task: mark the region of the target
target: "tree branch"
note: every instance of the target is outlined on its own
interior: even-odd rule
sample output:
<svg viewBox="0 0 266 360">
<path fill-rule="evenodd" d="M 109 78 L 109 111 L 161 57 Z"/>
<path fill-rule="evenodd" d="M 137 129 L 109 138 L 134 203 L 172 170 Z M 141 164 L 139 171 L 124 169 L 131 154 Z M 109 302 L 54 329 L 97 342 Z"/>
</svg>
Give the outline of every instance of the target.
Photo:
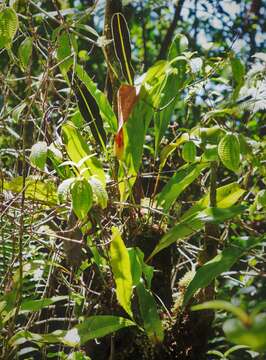
<svg viewBox="0 0 266 360">
<path fill-rule="evenodd" d="M 170 45 L 174 35 L 175 30 L 179 21 L 181 17 L 181 11 L 184 4 L 185 0 L 179 0 L 177 3 L 176 7 L 175 5 L 175 10 L 174 17 L 170 26 L 162 43 L 160 51 L 158 56 L 157 59 L 158 60 L 164 59 L 166 57 L 167 51 Z"/>
</svg>

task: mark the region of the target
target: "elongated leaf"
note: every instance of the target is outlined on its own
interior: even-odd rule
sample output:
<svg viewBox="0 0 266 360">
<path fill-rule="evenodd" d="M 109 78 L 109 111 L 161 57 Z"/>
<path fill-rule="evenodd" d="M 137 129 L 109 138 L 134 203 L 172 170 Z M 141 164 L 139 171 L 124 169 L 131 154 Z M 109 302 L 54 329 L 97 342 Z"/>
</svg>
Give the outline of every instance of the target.
<svg viewBox="0 0 266 360">
<path fill-rule="evenodd" d="M 157 305 L 155 300 L 150 291 L 146 290 L 141 281 L 136 288 L 137 290 L 138 299 L 140 311 L 144 326 L 146 332 L 151 341 L 155 343 L 162 342 L 164 338 L 164 334 L 161 321 L 157 309 Z"/>
<path fill-rule="evenodd" d="M 57 204 L 57 193 L 55 184 L 51 181 L 44 181 L 36 179 L 32 177 L 26 178 L 25 190 L 25 194 L 26 198 L 32 199 L 36 201 L 39 201 L 52 206 Z M 4 189 L 9 190 L 13 192 L 18 193 L 22 192 L 23 188 L 23 177 L 17 177 L 9 182 L 4 180 Z"/>
<path fill-rule="evenodd" d="M 131 268 L 129 256 L 128 252 L 117 228 L 113 227 L 112 230 L 112 240 L 110 248 L 110 258 L 112 270 L 116 285 L 116 292 L 117 298 L 119 303 L 131 317 L 133 316 L 131 308 L 132 285 L 133 285 L 131 272 Z"/>
<path fill-rule="evenodd" d="M 101 145 L 105 148 L 106 140 L 106 134 L 103 125 L 103 120 L 100 112 L 100 108 L 95 98 L 92 93 L 88 90 L 87 86 L 74 74 L 73 78 L 73 82 L 74 90 L 80 112 L 85 121 L 88 123 L 92 133 L 97 143 Z M 69 81 L 71 78 L 69 75 Z"/>
<path fill-rule="evenodd" d="M 207 163 L 202 164 L 198 164 L 186 165 L 177 171 L 164 187 L 162 191 L 158 195 L 157 199 L 158 205 L 163 207 L 164 211 L 167 211 L 173 204 L 182 192 L 200 175 L 202 171 L 210 165 Z"/>
<path fill-rule="evenodd" d="M 233 314 L 238 317 L 241 321 L 247 325 L 250 325 L 251 319 L 249 315 L 241 308 L 232 304 L 229 302 L 221 300 L 211 300 L 213 301 L 208 301 L 198 305 L 193 306 L 192 309 L 194 311 L 209 309 L 220 310 L 225 310 L 232 313 Z"/>
<path fill-rule="evenodd" d="M 240 188 L 239 184 L 238 184 L 234 182 L 218 188 L 216 193 L 217 203 L 217 207 L 220 208 L 226 208 L 231 206 L 234 205 L 245 192 L 245 190 L 241 188 Z M 200 210 L 203 210 L 210 205 L 210 197 L 209 193 L 205 196 L 200 200 L 193 206 L 182 215 L 181 220 L 182 220 L 194 214 Z"/>
<path fill-rule="evenodd" d="M 34 311 L 38 311 L 42 309 L 59 301 L 65 300 L 68 299 L 68 296 L 55 296 L 51 298 L 36 299 L 38 300 L 27 299 L 22 301 L 20 309 L 23 311 L 28 311 L 32 312 Z"/>
<path fill-rule="evenodd" d="M 57 330 L 51 333 L 47 334 L 38 334 L 34 333 L 24 330 L 18 332 L 11 338 L 9 342 L 10 346 L 15 346 L 29 341 L 37 343 L 62 344 L 73 347 L 78 347 L 85 344 L 88 341 L 94 339 L 99 338 L 114 332 L 122 328 L 132 326 L 136 326 L 135 323 L 127 319 L 121 317 L 105 315 L 99 315 L 87 318 L 80 324 L 67 331 Z"/>
<path fill-rule="evenodd" d="M 68 155 L 71 160 L 77 164 L 82 159 L 86 158 L 86 159 L 81 166 L 79 170 L 84 170 L 83 175 L 87 179 L 91 176 L 97 176 L 105 187 L 106 182 L 105 175 L 101 164 L 99 160 L 94 157 L 88 158 L 90 151 L 88 146 L 84 139 L 72 123 L 69 122 L 62 126 L 63 139 L 66 149 Z"/>
<path fill-rule="evenodd" d="M 228 341 L 241 345 L 245 345 L 249 347 L 255 351 L 259 351 L 262 352 L 266 350 L 266 339 L 265 335 L 266 331 L 266 314 L 262 313 L 257 315 L 253 320 L 251 325 L 247 326 L 242 322 L 238 319 L 229 319 L 224 323 L 223 328 L 225 334 Z"/>
<path fill-rule="evenodd" d="M 115 133 L 117 129 L 117 120 L 115 115 L 110 104 L 109 104 L 108 100 L 104 94 L 98 89 L 96 85 L 89 76 L 82 66 L 76 64 L 75 71 L 76 74 L 80 80 L 86 87 L 97 103 L 100 113 L 104 123 L 104 128 L 109 131 L 113 133 Z"/>
<path fill-rule="evenodd" d="M 159 109 L 164 107 L 166 108 L 155 113 L 155 121 L 154 119 L 155 127 L 155 142 L 156 154 L 160 142 L 170 122 L 176 103 L 178 99 L 178 96 L 174 96 L 177 92 L 180 85 L 178 82 L 179 77 L 176 70 L 175 68 L 173 72 L 172 70 L 167 77 L 164 85 L 161 92 L 161 97 L 160 102 L 158 105 Z"/>
<path fill-rule="evenodd" d="M 131 48 L 129 31 L 125 17 L 121 13 L 117 13 L 112 16 L 111 26 L 114 45 L 116 56 L 119 61 L 124 76 L 130 85 L 134 85 L 134 71 L 131 62 Z"/>
<path fill-rule="evenodd" d="M 89 183 L 86 179 L 81 179 L 83 180 L 79 180 L 75 181 L 75 182 L 71 188 L 72 202 L 72 204 L 74 212 L 79 219 L 82 220 L 86 217 L 92 205 L 93 199 L 93 195 L 91 187 Z"/>
<path fill-rule="evenodd" d="M 144 253 L 137 247 L 133 248 L 128 249 L 129 257 L 130 257 L 131 271 L 134 286 L 138 285 L 141 280 L 142 273 L 144 275 L 147 285 L 148 289 L 150 289 L 151 285 L 151 280 L 152 282 L 154 268 L 151 266 L 147 265 L 144 261 Z"/>
<path fill-rule="evenodd" d="M 80 343 L 83 344 L 88 340 L 102 337 L 108 334 L 116 331 L 122 328 L 130 326 L 135 326 L 135 323 L 127 319 L 121 317 L 105 315 L 100 315 L 96 316 L 92 316 L 88 318 L 82 323 L 76 327 L 78 331 L 81 340 Z"/>
<path fill-rule="evenodd" d="M 240 206 L 234 206 L 225 209 L 215 208 L 208 208 L 202 211 L 201 210 L 185 218 L 173 227 L 169 232 L 164 235 L 153 251 L 148 260 L 160 251 L 175 242 L 195 233 L 203 228 L 205 223 L 210 222 L 216 223 L 217 222 L 222 222 L 231 218 L 241 213 L 246 207 Z"/>
<path fill-rule="evenodd" d="M 225 249 L 219 254 L 199 268 L 196 273 L 194 277 L 190 283 L 187 289 L 184 297 L 183 306 L 187 304 L 191 298 L 199 289 L 207 286 L 219 275 L 224 272 L 228 271 L 239 258 L 245 253 L 253 247 L 260 243 L 262 239 L 260 238 L 249 238 L 247 239 L 242 239 L 242 242 L 238 241 L 235 245 L 234 243 L 230 246 Z"/>
<path fill-rule="evenodd" d="M 159 96 L 161 87 L 166 77 L 167 68 L 170 66 L 166 61 L 160 61 L 150 68 L 145 77 L 141 85 L 137 103 L 135 104 L 131 113 L 123 128 L 123 133 L 124 149 L 122 163 L 119 168 L 119 175 L 118 173 L 120 195 L 121 201 L 125 201 L 129 195 L 134 184 L 141 163 L 143 151 L 143 147 L 147 130 L 153 115 L 153 107 L 156 107 L 161 96 Z"/>
<path fill-rule="evenodd" d="M 123 126 L 128 119 L 132 111 L 134 106 L 138 100 L 138 89 L 134 86 L 122 84 L 119 89 L 117 94 L 118 114 L 118 122 L 119 124 L 118 131 L 115 137 L 115 146 L 114 151 L 117 158 L 121 160 L 123 158 L 124 150 L 124 139 Z"/>
</svg>

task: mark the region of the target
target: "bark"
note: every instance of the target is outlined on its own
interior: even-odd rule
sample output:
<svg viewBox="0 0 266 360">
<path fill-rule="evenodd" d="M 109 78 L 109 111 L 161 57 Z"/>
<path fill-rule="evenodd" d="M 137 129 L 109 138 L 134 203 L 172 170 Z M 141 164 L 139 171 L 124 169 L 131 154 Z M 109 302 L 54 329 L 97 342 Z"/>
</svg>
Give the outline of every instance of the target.
<svg viewBox="0 0 266 360">
<path fill-rule="evenodd" d="M 175 11 L 173 19 L 168 29 L 165 37 L 162 43 L 161 47 L 157 60 L 160 60 L 165 58 L 167 53 L 167 51 L 172 41 L 178 22 L 181 18 L 181 11 L 184 4 L 185 0 L 179 0 L 175 8 Z"/>
</svg>

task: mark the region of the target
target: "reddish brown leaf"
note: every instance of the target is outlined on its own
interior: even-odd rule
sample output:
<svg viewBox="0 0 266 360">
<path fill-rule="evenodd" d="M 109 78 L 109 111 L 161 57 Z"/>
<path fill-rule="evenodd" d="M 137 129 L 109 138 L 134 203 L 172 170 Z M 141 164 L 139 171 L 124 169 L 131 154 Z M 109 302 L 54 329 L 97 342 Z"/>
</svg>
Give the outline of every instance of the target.
<svg viewBox="0 0 266 360">
<path fill-rule="evenodd" d="M 124 146 L 123 126 L 128 119 L 131 113 L 134 106 L 138 100 L 138 88 L 134 86 L 124 84 L 120 86 L 117 94 L 118 110 L 118 131 L 115 137 L 115 143 L 114 152 L 118 159 L 121 159 L 123 154 Z"/>
</svg>

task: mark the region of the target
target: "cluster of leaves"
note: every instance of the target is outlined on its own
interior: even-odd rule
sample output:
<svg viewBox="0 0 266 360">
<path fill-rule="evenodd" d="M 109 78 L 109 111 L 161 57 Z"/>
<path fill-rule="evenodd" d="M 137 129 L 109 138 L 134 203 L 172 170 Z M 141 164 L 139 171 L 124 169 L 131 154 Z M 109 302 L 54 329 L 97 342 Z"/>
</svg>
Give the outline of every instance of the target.
<svg viewBox="0 0 266 360">
<path fill-rule="evenodd" d="M 191 50 L 186 36 L 179 34 L 173 39 L 166 60 L 157 61 L 135 80 L 131 60 L 129 31 L 124 16 L 117 12 L 111 22 L 114 47 L 122 79 L 117 95 L 118 112 L 112 108 L 107 98 L 88 73 L 79 50 L 79 40 L 84 39 L 103 51 L 108 68 L 119 77 L 115 65 L 109 63 L 105 53 L 109 42 L 104 39 L 80 17 L 57 10 L 56 14 L 42 9 L 36 4 L 15 4 L 0 10 L 0 49 L 8 57 L 5 102 L 1 112 L 9 137 L 20 141 L 17 131 L 21 127 L 21 148 L 16 153 L 16 161 L 10 160 L 10 148 L 3 147 L 1 182 L 3 204 L 1 254 L 2 276 L 0 306 L 1 350 L 4 359 L 38 352 L 47 357 L 88 359 L 87 343 L 127 327 L 134 327 L 137 333 L 145 334 L 154 348 L 163 342 L 168 332 L 166 317 L 178 322 L 174 315 L 175 303 L 168 310 L 152 285 L 158 270 L 152 261 L 166 249 L 173 248 L 176 256 L 184 248 L 194 273 L 182 294 L 175 284 L 171 288 L 172 295 L 178 298 L 180 316 L 194 304 L 193 310 L 214 309 L 229 312 L 233 316 L 222 325 L 227 341 L 240 345 L 224 352 L 214 349 L 209 354 L 225 358 L 235 351 L 248 348 L 258 357 L 266 348 L 265 337 L 266 323 L 263 300 L 253 301 L 249 307 L 239 301 L 234 304 L 228 302 L 222 290 L 228 272 L 235 265 L 236 278 L 242 276 L 241 262 L 246 262 L 247 279 L 242 279 L 242 288 L 261 286 L 264 274 L 262 249 L 265 245 L 263 226 L 266 204 L 265 179 L 265 137 L 258 131 L 265 109 L 265 55 L 257 52 L 254 64 L 247 73 L 241 60 L 232 51 L 220 58 L 203 57 Z M 143 236 L 146 227 L 159 229 L 162 235 L 157 242 L 153 241 L 147 254 L 143 243 L 139 246 L 132 240 L 137 232 Z M 198 304 L 202 299 L 198 294 L 217 280 L 219 299 Z M 209 91 L 214 92 L 222 84 L 226 84 L 215 104 L 202 102 Z M 20 86 L 10 86 L 9 80 L 21 81 L 17 74 L 21 74 L 26 89 L 24 94 L 14 95 Z M 207 250 L 206 236 L 214 237 L 217 254 L 210 257 Z M 177 274 L 178 264 L 173 265 L 175 276 L 181 277 L 189 268 L 185 266 Z M 218 230 L 218 239 L 207 232 L 210 224 Z M 139 178 L 146 193 L 139 196 Z M 28 31 L 25 24 L 28 18 L 34 23 Z M 62 326 L 55 325 L 63 312 Z M 191 114 L 198 110 L 196 122 Z M 31 5 L 37 11 L 32 18 Z M 144 181 L 148 176 L 149 185 L 145 188 Z M 232 293 L 237 290 L 226 283 Z M 189 245 L 195 248 L 189 254 Z M 250 276 L 250 269 L 256 272 Z M 236 291 L 235 298 L 240 299 Z"/>
</svg>

